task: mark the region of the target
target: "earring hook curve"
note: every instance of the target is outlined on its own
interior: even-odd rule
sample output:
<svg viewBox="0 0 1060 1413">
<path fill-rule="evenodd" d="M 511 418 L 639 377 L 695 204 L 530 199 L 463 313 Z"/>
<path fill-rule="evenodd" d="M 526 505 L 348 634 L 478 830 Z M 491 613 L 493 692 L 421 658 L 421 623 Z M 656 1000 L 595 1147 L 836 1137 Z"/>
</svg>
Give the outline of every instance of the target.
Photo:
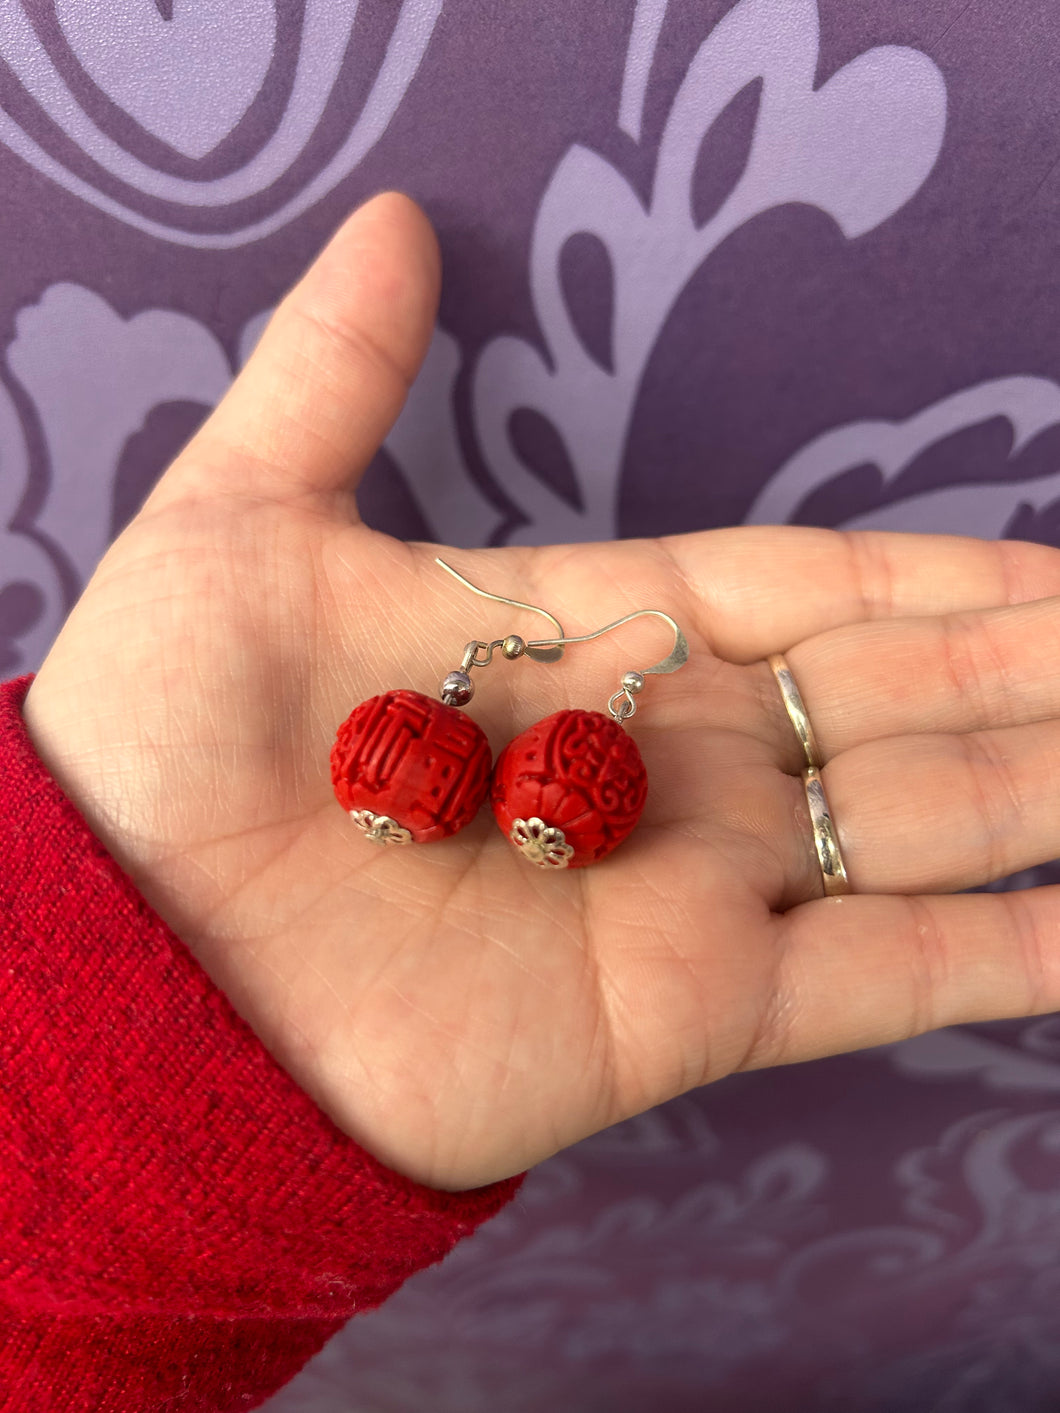
<svg viewBox="0 0 1060 1413">
<path fill-rule="evenodd" d="M 593 632 L 575 637 L 565 637 L 549 640 L 537 640 L 527 644 L 527 652 L 532 647 L 543 647 L 564 645 L 589 641 L 601 636 L 641 616 L 656 616 L 665 621 L 674 632 L 674 645 L 669 655 L 658 664 L 640 670 L 641 675 L 666 674 L 676 671 L 688 661 L 689 649 L 686 637 L 674 619 L 661 610 L 641 608 Z"/>
<path fill-rule="evenodd" d="M 526 654 L 537 661 L 547 663 L 559 662 L 563 655 L 561 640 L 565 641 L 563 626 L 556 617 L 545 609 L 506 597 L 490 593 L 478 587 L 441 558 L 436 556 L 434 561 L 465 587 L 477 595 L 493 601 L 539 614 L 547 618 L 558 630 L 557 639 L 526 644 Z"/>
<path fill-rule="evenodd" d="M 689 649 L 686 637 L 674 619 L 661 610 L 649 609 L 637 610 L 593 632 L 578 636 L 565 636 L 562 626 L 553 614 L 543 608 L 485 591 L 474 584 L 438 556 L 434 561 L 467 588 L 481 597 L 507 605 L 537 613 L 549 619 L 559 631 L 555 638 L 526 642 L 526 654 L 538 661 L 553 662 L 560 660 L 565 646 L 595 639 L 641 616 L 656 616 L 665 621 L 674 633 L 674 645 L 669 655 L 656 665 L 641 670 L 641 675 L 660 675 L 675 672 L 688 661 Z"/>
</svg>

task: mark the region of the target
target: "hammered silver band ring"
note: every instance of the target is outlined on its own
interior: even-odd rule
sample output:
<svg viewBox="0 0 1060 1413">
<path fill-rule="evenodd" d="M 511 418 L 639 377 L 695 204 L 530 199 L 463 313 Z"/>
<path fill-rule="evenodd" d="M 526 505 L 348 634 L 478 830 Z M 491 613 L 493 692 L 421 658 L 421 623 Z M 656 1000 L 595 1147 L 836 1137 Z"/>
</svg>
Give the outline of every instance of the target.
<svg viewBox="0 0 1060 1413">
<path fill-rule="evenodd" d="M 807 763 L 802 775 L 817 857 L 821 872 L 825 895 L 831 897 L 851 893 L 851 889 L 840 849 L 837 833 L 826 798 L 820 773 L 822 762 L 812 725 L 796 682 L 782 654 L 771 654 L 767 660 L 778 684 L 785 709 L 800 743 Z"/>
<path fill-rule="evenodd" d="M 806 710 L 798 687 L 783 655 L 776 653 L 769 656 L 767 660 L 779 687 L 784 706 L 803 750 L 808 767 L 819 768 L 822 764 L 811 721 Z"/>
<path fill-rule="evenodd" d="M 815 846 L 826 896 L 838 896 L 852 892 L 842 857 L 834 824 L 831 815 L 818 768 L 810 765 L 802 774 L 811 821 Z"/>
</svg>

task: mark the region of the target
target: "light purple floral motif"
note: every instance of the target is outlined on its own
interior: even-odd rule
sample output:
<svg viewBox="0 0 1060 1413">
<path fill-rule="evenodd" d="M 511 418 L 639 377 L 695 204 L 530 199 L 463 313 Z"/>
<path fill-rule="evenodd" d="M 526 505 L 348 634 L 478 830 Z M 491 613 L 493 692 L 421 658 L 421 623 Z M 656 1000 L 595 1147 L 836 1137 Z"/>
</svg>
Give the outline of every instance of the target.
<svg viewBox="0 0 1060 1413">
<path fill-rule="evenodd" d="M 71 577 L 64 561 L 47 550 L 21 509 L 29 488 L 30 459 L 22 424 L 15 404 L 7 388 L 0 383 L 0 664 L 5 679 L 40 662 L 61 626 L 71 600 Z"/>
<path fill-rule="evenodd" d="M 953 1413 L 996 1413 L 969 1400 L 969 1389 L 1036 1377 L 1013 1366 L 1014 1351 L 1022 1347 L 1040 1379 L 1049 1368 L 1057 1323 L 1048 1314 L 1060 1289 L 1060 1214 L 1055 1183 L 1040 1178 L 1060 1164 L 1060 1121 L 1052 1111 L 1019 1113 L 996 1107 L 976 1110 L 945 1126 L 927 1144 L 903 1154 L 879 1178 L 899 1195 L 900 1216 L 886 1226 L 839 1221 L 832 1164 L 804 1144 L 762 1152 L 743 1169 L 723 1150 L 699 1159 L 706 1171 L 724 1163 L 727 1177 L 676 1193 L 670 1201 L 645 1196 L 608 1199 L 598 1179 L 590 1206 L 577 1207 L 579 1192 L 563 1182 L 530 1222 L 510 1209 L 435 1270 L 421 1275 L 365 1326 L 356 1322 L 269 1407 L 272 1413 L 334 1413 L 327 1370 L 341 1368 L 339 1348 L 348 1345 L 363 1406 L 410 1413 L 428 1404 L 447 1413 L 485 1413 L 495 1407 L 499 1389 L 527 1375 L 527 1399 L 515 1408 L 642 1407 L 622 1401 L 623 1369 L 652 1368 L 656 1398 L 665 1398 L 667 1370 L 675 1371 L 677 1398 L 714 1391 L 722 1406 L 751 1410 L 762 1369 L 780 1360 L 792 1383 L 792 1409 L 916 1408 L 913 1402 L 876 1402 L 890 1382 L 898 1392 L 930 1385 L 939 1368 L 961 1373 Z M 546 1351 L 555 1382 L 535 1381 L 533 1351 Z M 894 1354 L 872 1348 L 876 1330 L 892 1331 Z M 797 1393 L 812 1368 L 822 1368 L 805 1402 Z M 549 1188 L 547 1163 L 528 1183 Z M 459 1360 L 459 1348 L 475 1348 L 474 1360 Z M 710 1094 L 689 1102 L 710 1108 Z"/>
<path fill-rule="evenodd" d="M 941 1289 L 959 1290 L 966 1302 L 980 1281 L 1000 1265 L 1023 1272 L 1055 1267 L 1060 1259 L 1060 1206 L 1055 1179 L 1060 1170 L 1060 1116 L 1054 1111 L 1017 1113 L 999 1107 L 968 1114 L 947 1128 L 932 1145 L 900 1156 L 894 1174 L 906 1191 L 905 1208 L 910 1220 L 904 1224 L 829 1235 L 811 1243 L 783 1264 L 776 1289 L 788 1299 L 803 1300 L 823 1314 L 821 1292 L 853 1289 L 850 1282 L 859 1270 L 872 1278 L 854 1297 L 863 1305 L 883 1310 L 900 1301 L 928 1305 Z M 1031 1185 L 1026 1179 L 1029 1164 L 1039 1172 L 1038 1181 Z M 852 1315 L 849 1294 L 844 1301 Z"/>
<path fill-rule="evenodd" d="M 785 523 L 796 519 L 814 496 L 836 503 L 835 489 L 841 477 L 861 467 L 875 472 L 871 491 L 878 505 L 836 516 L 833 523 L 847 529 L 902 530 L 915 523 L 919 531 L 997 538 L 1013 533 L 1009 527 L 1021 506 L 1040 512 L 1060 501 L 1060 471 L 1027 479 L 1002 476 L 1003 461 L 993 481 L 968 481 L 931 489 L 915 484 L 903 491 L 902 476 L 915 461 L 948 437 L 1003 419 L 1010 430 L 1007 458 L 1013 461 L 1035 438 L 1060 425 L 1060 385 L 1047 378 L 1027 375 L 1002 378 L 961 390 L 901 421 L 863 421 L 829 430 L 798 451 L 766 484 L 747 513 L 747 523 Z"/>
<path fill-rule="evenodd" d="M 43 429 L 50 467 L 49 495 L 35 518 L 35 526 L 66 547 L 83 583 L 87 580 L 112 537 L 114 480 L 123 448 L 153 408 L 179 399 L 212 407 L 230 383 L 233 369 L 214 335 L 199 322 L 173 310 L 145 310 L 125 320 L 97 294 L 81 286 L 61 282 L 48 288 L 37 303 L 19 312 L 15 336 L 6 354 L 11 372 L 31 398 Z"/>
<path fill-rule="evenodd" d="M 215 335 L 200 321 L 174 310 L 148 309 L 124 319 L 96 293 L 80 285 L 61 283 L 48 287 L 37 302 L 20 310 L 5 358 L 11 375 L 28 397 L 41 429 L 48 463 L 47 491 L 31 518 L 20 519 L 18 509 L 29 485 L 30 461 L 20 414 L 12 400 L 0 386 L 0 524 L 7 527 L 0 539 L 0 654 L 7 674 L 36 669 L 68 609 L 109 544 L 120 516 L 118 479 L 125 449 L 155 410 L 176 403 L 196 405 L 204 416 L 224 394 L 235 371 Z M 269 313 L 248 320 L 239 341 L 241 360 L 248 356 Z"/>
<path fill-rule="evenodd" d="M 105 8 L 75 0 L 55 0 L 56 16 L 69 45 L 91 80 L 143 128 L 187 157 L 203 158 L 227 136 L 245 114 L 262 85 L 271 60 L 276 37 L 276 14 L 273 0 L 195 0 L 195 4 L 171 3 L 168 15 L 143 0 L 107 0 Z M 53 110 L 44 80 L 46 69 L 39 59 L 33 71 L 23 59 L 23 73 L 32 75 L 43 103 Z M 79 129 L 87 140 L 91 134 L 87 125 Z"/>
<path fill-rule="evenodd" d="M 200 405 L 203 415 L 221 399 L 235 372 L 216 338 L 204 324 L 175 310 L 149 309 L 124 319 L 94 291 L 64 282 L 49 287 L 36 303 L 21 310 L 7 355 L 9 370 L 31 399 L 43 433 L 49 468 L 48 492 L 29 525 L 15 525 L 15 510 L 28 485 L 29 461 L 19 415 L 13 403 L 0 397 L 0 446 L 5 443 L 0 487 L 0 523 L 9 524 L 2 563 L 3 657 L 8 673 L 35 668 L 57 631 L 71 599 L 90 576 L 113 535 L 118 474 L 124 450 L 154 410 L 177 401 Z M 384 446 L 435 533 L 453 545 L 484 543 L 494 524 L 497 511 L 468 477 L 452 417 L 452 386 L 459 370 L 459 349 L 451 337 L 437 329 L 422 369 Z M 238 341 L 239 366 L 247 360 L 272 312 L 268 308 L 246 322 Z M 38 545 L 41 532 L 53 545 L 65 547 L 66 588 L 54 560 Z"/>
<path fill-rule="evenodd" d="M 399 418 L 386 439 L 384 449 L 402 475 L 431 533 L 443 544 L 472 547 L 487 543 L 498 524 L 498 510 L 470 476 L 459 442 L 454 410 L 455 384 L 461 368 L 460 347 L 456 340 L 442 329 L 436 327 L 429 350 Z"/>
<path fill-rule="evenodd" d="M 330 192 L 379 140 L 407 92 L 429 44 L 443 0 L 402 0 L 395 8 L 389 44 L 359 112 L 337 150 L 303 178 L 294 194 L 279 195 L 265 214 L 245 219 L 239 205 L 278 189 L 317 133 L 329 104 L 340 95 L 360 0 L 306 0 L 300 31 L 285 34 L 285 48 L 297 51 L 297 63 L 279 122 L 248 134 L 242 161 L 230 172 L 194 178 L 167 170 L 114 139 L 81 101 L 43 37 L 29 0 L 0 0 L 0 54 L 45 123 L 20 124 L 6 107 L 0 114 L 0 142 L 54 182 L 123 222 L 166 241 L 203 248 L 238 247 L 280 229 Z M 194 6 L 177 1 L 163 10 L 136 0 L 88 6 L 61 0 L 55 11 L 60 30 L 51 43 L 65 43 L 101 97 L 171 148 L 191 157 L 206 157 L 236 128 L 266 79 L 277 34 L 278 9 L 268 0 L 202 0 Z M 89 176 L 48 140 L 53 127 L 75 146 L 102 177 Z M 222 229 L 191 229 L 182 213 L 199 213 L 217 211 Z M 171 219 L 158 218 L 158 201 L 172 205 Z M 112 178 L 129 193 L 116 197 Z"/>
<path fill-rule="evenodd" d="M 863 1056 L 879 1058 L 900 1074 L 936 1081 L 956 1081 L 973 1079 L 986 1090 L 995 1093 L 1060 1094 L 1060 1046 L 1057 1042 L 1055 1017 L 1041 1021 L 1022 1022 L 1014 1037 L 1007 1038 L 1000 1028 L 989 1035 L 965 1026 L 938 1030 L 891 1045 L 863 1052 Z"/>
<path fill-rule="evenodd" d="M 526 522 L 513 536 L 518 541 L 605 539 L 615 535 L 622 455 L 640 380 L 667 316 L 692 275 L 732 232 L 764 211 L 789 202 L 810 203 L 830 215 L 848 238 L 863 234 L 893 215 L 923 184 L 938 157 L 945 125 L 946 97 L 942 76 L 928 57 L 913 50 L 884 45 L 860 55 L 817 89 L 818 17 L 816 0 L 794 0 L 780 8 L 770 0 L 742 0 L 723 17 L 696 53 L 672 104 L 659 146 L 651 195 L 646 209 L 622 173 L 585 147 L 573 145 L 556 168 L 537 213 L 530 255 L 531 291 L 548 356 L 521 339 L 501 335 L 485 348 L 474 370 L 473 396 L 476 430 L 485 459 Z M 744 168 L 716 210 L 698 225 L 691 201 L 697 160 L 704 138 L 732 102 L 757 81 L 762 81 L 756 121 Z M 609 357 L 587 346 L 568 305 L 560 273 L 567 241 L 589 234 L 601 242 L 609 263 L 612 290 Z M 552 426 L 571 470 L 559 491 L 529 469 L 513 442 L 513 418 L 528 409 Z"/>
</svg>

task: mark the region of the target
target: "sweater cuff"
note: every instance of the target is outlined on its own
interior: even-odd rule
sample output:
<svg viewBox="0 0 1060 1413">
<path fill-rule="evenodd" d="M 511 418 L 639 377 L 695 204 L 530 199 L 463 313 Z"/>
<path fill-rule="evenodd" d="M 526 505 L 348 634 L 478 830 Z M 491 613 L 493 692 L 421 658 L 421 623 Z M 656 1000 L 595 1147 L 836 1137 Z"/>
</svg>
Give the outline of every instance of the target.
<svg viewBox="0 0 1060 1413">
<path fill-rule="evenodd" d="M 435 1261 L 514 1196 L 519 1178 L 460 1194 L 432 1190 L 392 1172 L 340 1131 L 276 1062 L 164 921 L 151 909 L 41 763 L 26 732 L 20 709 L 32 676 L 0 685 L 0 1077 L 0 1303 L 29 1313 L 84 1317 L 289 1318 L 338 1324 L 386 1298 L 414 1271 Z"/>
</svg>

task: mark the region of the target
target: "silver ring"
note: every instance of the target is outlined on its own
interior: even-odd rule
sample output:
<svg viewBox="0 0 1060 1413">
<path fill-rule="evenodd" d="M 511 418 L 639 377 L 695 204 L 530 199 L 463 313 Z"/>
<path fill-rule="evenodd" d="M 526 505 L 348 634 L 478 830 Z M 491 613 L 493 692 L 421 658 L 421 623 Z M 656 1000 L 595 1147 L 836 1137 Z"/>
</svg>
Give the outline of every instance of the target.
<svg viewBox="0 0 1060 1413">
<path fill-rule="evenodd" d="M 813 829 L 814 842 L 822 875 L 825 896 L 838 896 L 852 892 L 841 854 L 836 831 L 825 795 L 819 769 L 811 766 L 804 770 L 802 776 Z"/>
<path fill-rule="evenodd" d="M 778 653 L 769 656 L 767 660 L 779 686 L 784 705 L 804 752 L 807 763 L 811 768 L 818 768 L 823 764 L 811 722 L 790 669 L 783 655 Z"/>
</svg>

